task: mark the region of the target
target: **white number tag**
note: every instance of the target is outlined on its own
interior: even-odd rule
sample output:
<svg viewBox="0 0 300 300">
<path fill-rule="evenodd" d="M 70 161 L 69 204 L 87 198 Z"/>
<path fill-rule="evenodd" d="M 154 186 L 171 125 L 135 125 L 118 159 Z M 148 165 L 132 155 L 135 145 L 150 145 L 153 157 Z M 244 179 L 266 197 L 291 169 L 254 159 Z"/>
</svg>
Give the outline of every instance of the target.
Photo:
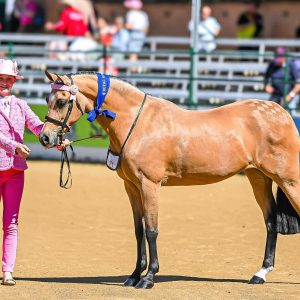
<svg viewBox="0 0 300 300">
<path fill-rule="evenodd" d="M 118 168 L 120 161 L 120 155 L 112 152 L 109 148 L 107 154 L 106 163 L 107 167 L 112 170 L 116 170 Z"/>
</svg>

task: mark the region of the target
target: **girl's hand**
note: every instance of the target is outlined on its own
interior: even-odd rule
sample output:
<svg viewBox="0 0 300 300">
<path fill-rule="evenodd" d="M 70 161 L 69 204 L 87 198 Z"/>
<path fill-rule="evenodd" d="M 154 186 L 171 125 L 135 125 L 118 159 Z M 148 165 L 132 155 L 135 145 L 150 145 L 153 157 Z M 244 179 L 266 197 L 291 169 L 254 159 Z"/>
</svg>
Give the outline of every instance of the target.
<svg viewBox="0 0 300 300">
<path fill-rule="evenodd" d="M 25 145 L 23 144 L 18 144 L 16 148 L 16 152 L 19 156 L 23 158 L 27 158 L 28 157 L 31 150 Z"/>
<path fill-rule="evenodd" d="M 56 146 L 57 150 L 61 151 L 67 147 L 71 144 L 71 141 L 67 140 L 69 139 L 64 139 L 66 140 L 63 140 L 61 144 Z"/>
</svg>

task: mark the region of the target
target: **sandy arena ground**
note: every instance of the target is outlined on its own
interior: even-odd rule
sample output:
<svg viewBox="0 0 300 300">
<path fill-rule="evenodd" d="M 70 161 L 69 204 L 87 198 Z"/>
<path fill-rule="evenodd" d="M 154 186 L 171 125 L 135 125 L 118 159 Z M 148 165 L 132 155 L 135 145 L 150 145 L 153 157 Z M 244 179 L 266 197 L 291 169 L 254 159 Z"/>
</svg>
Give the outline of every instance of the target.
<svg viewBox="0 0 300 300">
<path fill-rule="evenodd" d="M 257 286 L 247 285 L 247 281 L 260 267 L 264 253 L 265 233 L 262 215 L 253 195 L 246 177 L 239 175 L 217 184 L 206 186 L 163 188 L 161 192 L 160 221 L 158 245 L 160 264 L 160 272 L 156 279 L 156 284 L 152 290 L 140 290 L 122 287 L 123 280 L 134 270 L 136 255 L 136 248 L 131 210 L 122 182 L 114 172 L 101 165 L 79 164 L 72 163 L 73 187 L 68 190 L 61 189 L 58 184 L 59 176 L 59 162 L 34 162 L 30 161 L 26 177 L 26 185 L 20 216 L 19 244 L 15 276 L 18 282 L 15 287 L 0 286 L 0 299 L 170 299 L 300 299 L 300 261 L 299 257 L 300 235 L 288 236 L 279 236 L 275 271 L 269 275 L 267 284 Z"/>
</svg>

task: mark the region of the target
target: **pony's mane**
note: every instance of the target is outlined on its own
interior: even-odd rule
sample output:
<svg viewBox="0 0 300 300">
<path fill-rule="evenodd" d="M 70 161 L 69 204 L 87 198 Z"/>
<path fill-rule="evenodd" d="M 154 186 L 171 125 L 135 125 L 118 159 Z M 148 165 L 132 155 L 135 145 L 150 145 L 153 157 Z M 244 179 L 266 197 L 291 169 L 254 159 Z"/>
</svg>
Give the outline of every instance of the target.
<svg viewBox="0 0 300 300">
<path fill-rule="evenodd" d="M 118 84 L 114 86 L 114 88 L 118 93 L 122 94 L 128 90 L 129 89 L 134 89 L 137 91 L 139 91 L 139 89 L 127 81 L 119 78 L 115 76 L 111 75 L 109 75 L 110 78 L 117 81 L 123 84 Z M 93 76 L 97 75 L 97 72 L 93 71 L 81 71 L 83 72 L 72 73 L 66 74 L 69 76 L 75 76 L 73 77 L 80 76 Z"/>
</svg>

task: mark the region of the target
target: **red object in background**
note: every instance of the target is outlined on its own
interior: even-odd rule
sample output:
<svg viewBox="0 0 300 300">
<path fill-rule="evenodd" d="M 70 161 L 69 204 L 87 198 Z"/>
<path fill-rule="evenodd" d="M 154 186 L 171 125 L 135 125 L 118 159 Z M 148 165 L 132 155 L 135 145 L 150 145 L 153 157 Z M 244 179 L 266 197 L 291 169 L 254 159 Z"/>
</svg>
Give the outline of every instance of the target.
<svg viewBox="0 0 300 300">
<path fill-rule="evenodd" d="M 85 36 L 88 32 L 88 25 L 84 22 L 84 18 L 83 14 L 79 11 L 69 6 L 70 7 L 65 8 L 61 14 L 60 19 L 56 26 L 55 25 L 55 30 L 64 33 L 65 35 L 74 36 Z"/>
<path fill-rule="evenodd" d="M 100 43 L 103 45 L 107 46 L 111 46 L 113 35 L 114 34 L 108 33 L 104 34 L 101 34 L 100 37 Z"/>
</svg>

